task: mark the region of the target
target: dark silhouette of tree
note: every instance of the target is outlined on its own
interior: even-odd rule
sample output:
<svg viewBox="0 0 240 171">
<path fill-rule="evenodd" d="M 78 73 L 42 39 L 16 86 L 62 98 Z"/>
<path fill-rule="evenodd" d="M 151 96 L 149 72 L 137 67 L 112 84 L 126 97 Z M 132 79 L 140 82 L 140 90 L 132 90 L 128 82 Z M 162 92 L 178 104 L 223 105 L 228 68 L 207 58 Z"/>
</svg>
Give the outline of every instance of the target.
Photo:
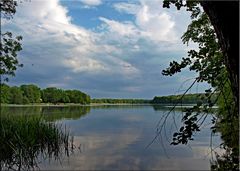
<svg viewBox="0 0 240 171">
<path fill-rule="evenodd" d="M 186 0 L 188 1 L 178 0 L 164 0 L 163 7 L 170 8 L 170 4 L 174 4 L 179 11 L 183 7 L 185 7 L 187 11 L 191 11 L 192 13 L 191 18 L 196 18 L 200 12 L 199 4 L 202 6 L 210 21 L 213 27 L 215 32 L 218 39 L 218 43 L 220 47 L 223 54 L 223 62 L 228 72 L 228 77 L 231 84 L 231 88 L 235 103 L 234 108 L 234 113 L 239 113 L 239 1 L 192 1 Z"/>
<path fill-rule="evenodd" d="M 223 54 L 224 58 L 224 62 L 229 74 L 229 78 L 231 83 L 231 89 L 233 93 L 235 104 L 235 112 L 238 112 L 239 102 L 239 1 L 200 1 L 200 3 L 208 16 L 213 26 L 218 38 L 220 47 L 221 47 Z"/>
<path fill-rule="evenodd" d="M 0 46 L 0 75 L 1 79 L 0 81 L 2 81 L 2 77 L 5 76 L 4 80 L 8 82 L 8 77 L 6 77 L 10 75 L 13 76 L 15 75 L 15 71 L 18 67 L 22 67 L 23 65 L 19 63 L 17 57 L 17 53 L 22 50 L 21 42 L 22 38 L 22 36 L 17 36 L 14 38 L 12 32 L 8 31 L 4 33 L 0 32 L 1 39 Z M 1 0 L 0 3 L 1 20 L 3 18 L 8 20 L 12 18 L 16 11 L 17 2 L 13 0 Z"/>
<path fill-rule="evenodd" d="M 239 170 L 239 115 L 239 70 L 239 12 L 239 1 L 200 1 L 164 0 L 163 7 L 169 8 L 170 4 L 174 4 L 179 11 L 182 7 L 191 12 L 192 23 L 189 25 L 187 30 L 182 37 L 183 43 L 188 43 L 191 41 L 198 44 L 198 50 L 192 50 L 188 51 L 188 57 L 182 59 L 180 63 L 175 61 L 171 62 L 169 67 L 165 70 L 163 70 L 162 74 L 171 76 L 181 71 L 184 67 L 189 67 L 190 70 L 195 71 L 199 74 L 191 86 L 187 90 L 181 98 L 182 99 L 189 89 L 197 82 L 208 82 L 215 90 L 209 89 L 205 91 L 205 97 L 200 98 L 204 101 L 207 100 L 207 105 L 201 102 L 191 108 L 185 109 L 185 112 L 182 118 L 183 125 L 178 131 L 173 134 L 173 145 L 181 144 L 187 144 L 189 140 L 193 140 L 194 133 L 200 130 L 201 126 L 204 122 L 204 118 L 209 114 L 214 113 L 211 107 L 215 104 L 219 104 L 219 108 L 212 119 L 213 127 L 211 128 L 213 133 L 220 132 L 224 142 L 222 146 L 227 152 L 222 156 L 216 155 L 217 160 L 212 162 L 212 170 Z M 211 97 L 217 94 L 217 98 L 213 101 Z M 204 12 L 202 13 L 199 5 L 203 6 Z M 167 113 L 165 120 L 169 115 Z"/>
</svg>

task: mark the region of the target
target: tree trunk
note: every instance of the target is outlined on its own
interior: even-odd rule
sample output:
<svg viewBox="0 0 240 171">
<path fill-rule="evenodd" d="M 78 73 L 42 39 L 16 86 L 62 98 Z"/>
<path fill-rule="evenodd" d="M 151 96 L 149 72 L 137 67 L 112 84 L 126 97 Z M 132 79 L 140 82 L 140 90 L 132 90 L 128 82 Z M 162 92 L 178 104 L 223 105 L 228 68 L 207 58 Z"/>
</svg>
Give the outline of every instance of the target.
<svg viewBox="0 0 240 171">
<path fill-rule="evenodd" d="M 229 78 L 231 82 L 231 88 L 234 96 L 234 100 L 236 104 L 236 112 L 238 112 L 239 108 L 239 1 L 200 1 L 201 4 L 204 10 L 207 14 L 216 32 L 222 51 L 223 51 L 225 64 L 229 73 Z"/>
</svg>

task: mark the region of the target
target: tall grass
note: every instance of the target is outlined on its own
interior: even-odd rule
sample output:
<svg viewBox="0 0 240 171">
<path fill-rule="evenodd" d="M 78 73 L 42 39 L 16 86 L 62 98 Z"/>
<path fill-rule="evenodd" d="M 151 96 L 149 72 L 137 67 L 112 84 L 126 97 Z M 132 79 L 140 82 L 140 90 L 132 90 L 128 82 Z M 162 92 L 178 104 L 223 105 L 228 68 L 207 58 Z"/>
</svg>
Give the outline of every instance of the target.
<svg viewBox="0 0 240 171">
<path fill-rule="evenodd" d="M 40 155 L 45 158 L 50 158 L 59 159 L 63 155 L 69 155 L 69 153 L 73 148 L 73 137 L 70 137 L 69 132 L 61 126 L 54 123 L 44 122 L 41 116 L 33 116 L 25 115 L 19 116 L 7 115 L 1 114 L 0 119 L 0 170 L 25 170 L 36 169 L 38 166 L 38 159 Z"/>
</svg>

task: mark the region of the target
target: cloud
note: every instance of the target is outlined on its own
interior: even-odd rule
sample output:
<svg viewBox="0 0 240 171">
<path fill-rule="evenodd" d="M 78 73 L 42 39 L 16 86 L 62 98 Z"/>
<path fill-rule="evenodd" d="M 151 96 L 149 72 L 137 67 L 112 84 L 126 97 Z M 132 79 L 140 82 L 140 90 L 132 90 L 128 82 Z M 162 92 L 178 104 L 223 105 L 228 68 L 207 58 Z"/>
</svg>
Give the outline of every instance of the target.
<svg viewBox="0 0 240 171">
<path fill-rule="evenodd" d="M 80 61 L 79 58 L 75 57 L 71 58 L 71 57 L 64 60 L 63 61 L 63 65 L 64 65 L 72 69 L 74 73 L 75 72 L 77 73 L 84 72 L 95 72 L 104 71 L 105 69 L 104 65 L 97 61 L 89 58 L 85 58 Z"/>
<path fill-rule="evenodd" d="M 52 0 L 51 2 L 43 1 L 36 1 L 29 3 L 24 3 L 19 5 L 16 16 L 14 17 L 13 22 L 5 24 L 5 29 L 13 29 L 23 35 L 24 39 L 23 43 L 25 48 L 23 52 L 32 54 L 22 60 L 28 60 L 34 63 L 39 63 L 38 58 L 40 58 L 44 65 L 43 67 L 50 66 L 60 65 L 69 69 L 76 73 L 86 72 L 99 73 L 110 70 L 114 67 L 119 68 L 119 72 L 128 74 L 133 73 L 137 69 L 131 68 L 131 64 L 113 57 L 107 59 L 112 60 L 112 61 L 107 61 L 98 57 L 99 53 L 103 56 L 116 49 L 110 45 L 101 45 L 99 35 L 80 26 L 77 26 L 71 23 L 71 18 L 67 16 L 68 10 L 60 5 L 57 0 Z M 101 1 L 83 1 L 93 5 Z M 121 72 L 121 69 L 125 69 L 124 66 L 128 66 L 125 72 Z M 32 9 L 36 9 L 34 14 L 32 16 Z M 113 65 L 107 66 L 109 62 Z"/>
<path fill-rule="evenodd" d="M 101 0 L 80 0 L 81 2 L 87 5 L 92 6 L 97 6 L 103 3 L 102 2 Z"/>
<path fill-rule="evenodd" d="M 174 28 L 175 23 L 167 13 L 153 14 L 151 12 L 151 8 L 148 7 L 150 6 L 144 5 L 142 9 L 137 13 L 136 20 L 137 25 L 143 30 L 143 34 L 150 38 L 150 39 L 158 41 L 176 41 L 177 39 L 176 34 Z"/>
<path fill-rule="evenodd" d="M 100 0 L 80 0 L 80 2 L 84 4 L 84 8 L 90 8 L 101 5 L 102 3 L 102 1 Z"/>
<path fill-rule="evenodd" d="M 24 64 L 23 68 L 18 70 L 15 78 L 10 80 L 10 84 L 21 84 L 34 83 L 44 87 L 51 85 L 57 85 L 61 88 L 75 89 L 79 89 L 88 93 L 93 97 L 106 97 L 151 98 L 156 95 L 167 94 L 174 91 L 174 89 L 181 79 L 169 78 L 163 78 L 160 73 L 172 59 L 178 59 L 184 55 L 184 46 L 181 45 L 179 33 L 175 29 L 177 21 L 173 14 L 164 11 L 151 1 L 141 2 L 135 4 L 121 3 L 113 3 L 113 6 L 116 11 L 110 19 L 107 15 L 102 16 L 100 12 L 96 18 L 101 22 L 96 28 L 87 29 L 80 25 L 74 24 L 75 15 L 69 16 L 69 10 L 65 7 L 57 0 L 51 0 L 51 2 L 45 1 L 35 1 L 20 3 L 17 8 L 17 12 L 12 21 L 3 21 L 2 31 L 9 30 L 15 33 L 23 36 L 23 50 L 20 54 L 19 59 Z M 130 20 L 117 20 L 115 16 L 118 16 L 119 12 L 123 15 L 127 13 L 135 17 Z M 100 5 L 98 10 L 103 10 L 104 5 Z"/>
<path fill-rule="evenodd" d="M 160 7 L 161 1 L 160 1 L 155 0 L 151 1 L 143 1 L 143 0 L 138 3 L 134 3 L 122 2 L 114 4 L 113 6 L 117 11 L 134 15 L 135 17 L 135 23 L 136 27 L 141 34 L 140 35 L 152 40 L 157 41 L 168 41 L 168 42 L 177 40 L 176 30 L 174 29 L 175 23 L 175 22 L 172 18 L 167 12 L 163 12 L 161 5 Z M 129 26 L 125 24 L 125 27 L 129 27 Z"/>
<path fill-rule="evenodd" d="M 126 22 L 122 23 L 117 21 L 111 20 L 108 19 L 103 17 L 99 17 L 99 19 L 105 23 L 107 28 L 109 31 L 120 35 L 121 36 L 136 36 L 134 35 L 138 34 L 138 29 L 132 24 L 134 23 L 128 22 Z"/>
<path fill-rule="evenodd" d="M 133 3 L 119 2 L 121 3 L 115 3 L 113 6 L 117 11 L 130 14 L 135 14 L 140 10 L 141 6 L 139 4 Z"/>
</svg>

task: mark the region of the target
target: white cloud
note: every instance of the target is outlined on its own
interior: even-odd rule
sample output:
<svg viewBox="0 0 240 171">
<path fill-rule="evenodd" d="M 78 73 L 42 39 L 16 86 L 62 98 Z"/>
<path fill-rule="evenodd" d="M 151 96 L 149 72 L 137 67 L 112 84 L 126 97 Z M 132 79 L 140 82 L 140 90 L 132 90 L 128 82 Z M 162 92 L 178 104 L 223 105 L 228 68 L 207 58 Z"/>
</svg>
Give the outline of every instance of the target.
<svg viewBox="0 0 240 171">
<path fill-rule="evenodd" d="M 80 0 L 82 3 L 88 6 L 97 6 L 103 3 L 102 2 L 101 0 Z"/>
<path fill-rule="evenodd" d="M 121 3 L 115 3 L 113 6 L 117 11 L 130 14 L 136 14 L 141 7 L 139 4 L 129 3 L 123 2 L 119 2 Z"/>
<path fill-rule="evenodd" d="M 137 14 L 136 17 L 136 22 L 139 27 L 143 30 L 144 34 L 150 38 L 150 39 L 158 41 L 176 41 L 176 34 L 174 28 L 175 23 L 167 13 L 152 13 L 151 10 L 152 12 L 151 6 L 145 5 L 144 4 Z"/>
<path fill-rule="evenodd" d="M 46 50 L 45 52 L 50 51 L 56 54 L 45 54 L 49 58 L 49 62 L 54 61 L 54 62 L 58 61 L 58 65 L 62 60 L 62 64 L 68 67 L 72 67 L 73 72 L 84 71 L 97 71 L 102 68 L 100 63 L 96 60 L 88 59 L 88 55 L 90 51 L 95 49 L 94 38 L 91 33 L 83 28 L 71 24 L 70 18 L 67 15 L 67 9 L 61 6 L 57 0 L 52 0 L 51 2 L 45 1 L 36 1 L 29 3 L 25 3 L 19 8 L 18 15 L 26 19 L 19 18 L 16 15 L 16 26 L 20 28 L 25 31 L 23 36 L 28 42 L 29 47 L 39 46 Z M 31 9 L 35 9 L 38 11 L 33 15 L 30 14 Z M 43 48 L 44 44 L 48 44 L 50 46 L 47 48 Z M 37 56 L 33 55 L 31 59 L 36 58 Z M 67 62 L 65 60 L 70 58 L 72 59 Z M 57 53 L 59 56 L 54 57 Z M 54 47 L 56 51 L 52 51 Z M 58 54 L 59 52 L 62 54 Z"/>
<path fill-rule="evenodd" d="M 116 21 L 107 19 L 107 18 L 102 17 L 98 18 L 105 23 L 107 24 L 107 27 L 111 32 L 119 34 L 121 36 L 131 36 L 131 35 L 135 36 L 139 31 L 131 22 L 127 22 L 123 23 Z"/>
<path fill-rule="evenodd" d="M 67 9 L 60 5 L 58 1 L 57 0 L 45 1 L 38 0 L 34 1 L 21 3 L 18 4 L 19 7 L 17 7 L 17 15 L 19 18 L 22 17 L 26 19 L 30 19 L 36 22 L 38 21 L 39 22 L 46 21 L 55 23 L 55 22 L 63 24 L 69 24 L 69 23 L 71 19 L 68 15 L 67 17 Z M 16 18 L 15 15 L 14 18 Z M 34 9 L 34 13 L 33 11 Z"/>
<path fill-rule="evenodd" d="M 71 58 L 71 57 L 64 60 L 63 61 L 63 65 L 64 65 L 72 69 L 74 73 L 87 72 L 92 73 L 104 71 L 106 70 L 103 64 L 98 61 L 95 60 L 90 58 L 83 58 L 80 62 L 79 58 L 75 57 Z"/>
<path fill-rule="evenodd" d="M 158 42 L 165 41 L 171 42 L 175 42 L 177 39 L 176 31 L 174 27 L 175 26 L 175 22 L 171 16 L 168 13 L 164 12 L 160 4 L 163 2 L 156 0 L 146 1 L 142 0 L 139 4 L 135 4 L 126 2 L 117 3 L 112 6 L 119 12 L 124 12 L 129 14 L 133 14 L 135 17 L 135 30 L 139 30 L 137 31 L 142 33 L 138 35 L 143 36 L 148 39 Z M 125 24 L 121 27 L 129 27 L 129 26 Z"/>
</svg>

